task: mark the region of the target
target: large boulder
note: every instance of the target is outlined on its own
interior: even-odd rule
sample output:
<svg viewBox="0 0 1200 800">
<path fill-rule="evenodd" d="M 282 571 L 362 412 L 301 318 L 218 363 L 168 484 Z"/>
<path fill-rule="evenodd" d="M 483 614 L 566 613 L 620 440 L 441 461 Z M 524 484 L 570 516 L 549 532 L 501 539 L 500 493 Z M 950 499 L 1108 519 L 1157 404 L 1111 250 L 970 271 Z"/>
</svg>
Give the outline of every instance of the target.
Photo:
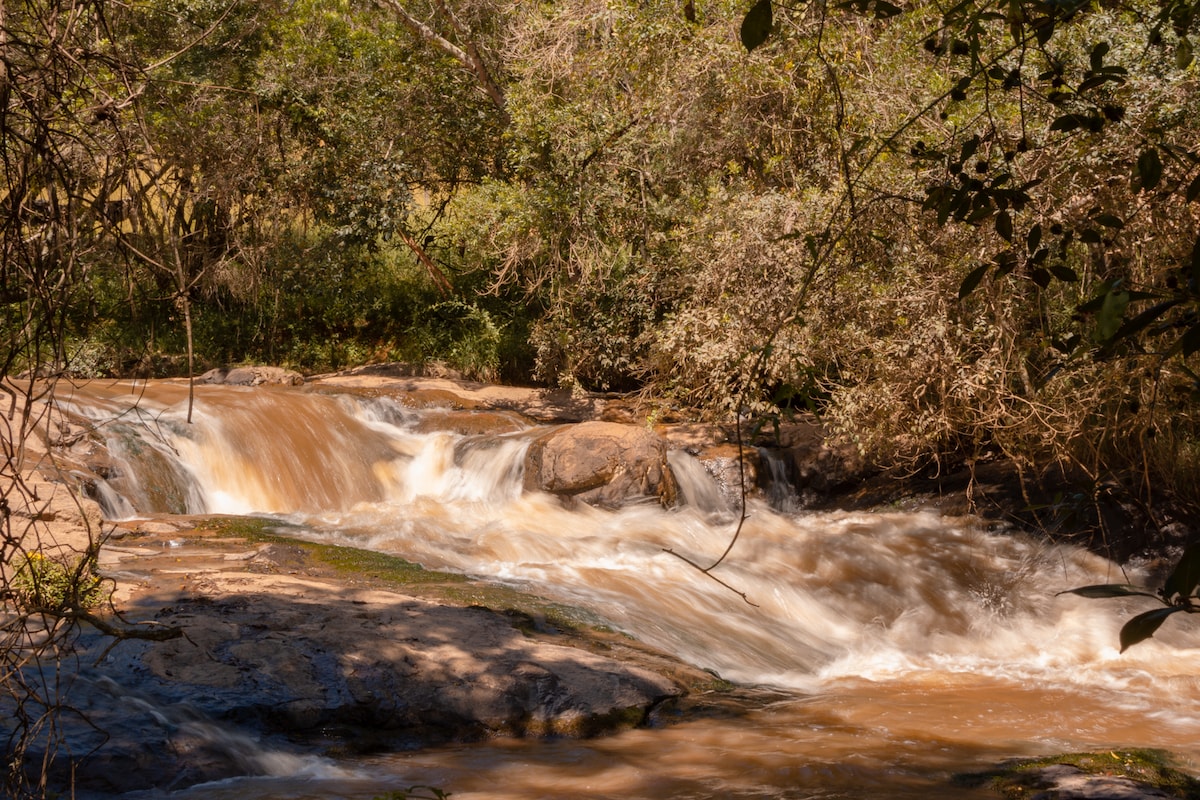
<svg viewBox="0 0 1200 800">
<path fill-rule="evenodd" d="M 229 369 L 221 368 L 212 369 L 197 378 L 196 382 L 204 384 L 218 384 L 248 386 L 255 386 L 267 384 L 299 386 L 304 383 L 303 376 L 294 371 L 272 366 L 248 366 Z"/>
<path fill-rule="evenodd" d="M 609 422 L 584 422 L 578 424 L 554 428 L 534 441 L 526 452 L 525 489 L 544 491 L 578 502 L 613 507 L 632 501 L 654 498 L 666 506 L 675 503 L 677 487 L 667 462 L 668 444 L 662 437 L 642 427 Z"/>
</svg>

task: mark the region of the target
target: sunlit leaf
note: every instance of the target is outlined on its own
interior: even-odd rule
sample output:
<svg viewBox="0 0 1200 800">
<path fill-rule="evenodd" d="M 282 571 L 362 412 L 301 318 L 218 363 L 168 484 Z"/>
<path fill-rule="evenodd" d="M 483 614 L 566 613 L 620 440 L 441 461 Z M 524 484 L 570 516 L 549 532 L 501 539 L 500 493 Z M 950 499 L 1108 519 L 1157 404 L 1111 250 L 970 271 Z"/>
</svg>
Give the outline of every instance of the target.
<svg viewBox="0 0 1200 800">
<path fill-rule="evenodd" d="M 1171 308 L 1183 301 L 1176 298 L 1156 304 L 1152 307 L 1141 312 L 1133 318 L 1123 323 L 1108 339 L 1107 345 L 1112 345 L 1136 335 L 1165 314 Z"/>
<path fill-rule="evenodd" d="M 1130 301 L 1130 296 L 1128 292 L 1120 291 L 1110 291 L 1104 295 L 1097 317 L 1097 336 L 1102 341 L 1107 341 L 1111 339 L 1119 328 L 1125 311 Z"/>
<path fill-rule="evenodd" d="M 758 0 L 746 15 L 743 20 L 740 31 L 741 41 L 748 51 L 752 51 L 764 43 L 771 32 L 773 21 L 773 12 L 771 0 Z"/>
<path fill-rule="evenodd" d="M 1169 616 L 1183 610 L 1180 606 L 1155 609 L 1138 615 L 1126 622 L 1120 632 L 1121 653 L 1130 647 L 1151 637 Z"/>
<path fill-rule="evenodd" d="M 1194 58 L 1193 46 L 1188 38 L 1184 37 L 1179 40 L 1176 51 L 1176 65 L 1179 70 L 1185 70 L 1190 66 Z"/>
</svg>

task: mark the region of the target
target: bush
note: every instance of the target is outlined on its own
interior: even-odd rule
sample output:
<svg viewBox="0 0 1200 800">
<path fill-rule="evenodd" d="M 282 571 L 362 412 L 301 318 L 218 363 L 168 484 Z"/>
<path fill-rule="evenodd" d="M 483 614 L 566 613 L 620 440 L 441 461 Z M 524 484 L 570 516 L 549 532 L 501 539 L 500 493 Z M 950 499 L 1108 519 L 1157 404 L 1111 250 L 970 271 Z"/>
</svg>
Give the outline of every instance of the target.
<svg viewBox="0 0 1200 800">
<path fill-rule="evenodd" d="M 50 557 L 38 551 L 25 554 L 15 565 L 10 586 L 19 607 L 28 612 L 42 612 L 60 615 L 72 610 L 88 610 L 98 606 L 106 599 L 102 580 L 95 572 L 95 563 L 89 559 L 80 559 L 69 562 Z"/>
</svg>

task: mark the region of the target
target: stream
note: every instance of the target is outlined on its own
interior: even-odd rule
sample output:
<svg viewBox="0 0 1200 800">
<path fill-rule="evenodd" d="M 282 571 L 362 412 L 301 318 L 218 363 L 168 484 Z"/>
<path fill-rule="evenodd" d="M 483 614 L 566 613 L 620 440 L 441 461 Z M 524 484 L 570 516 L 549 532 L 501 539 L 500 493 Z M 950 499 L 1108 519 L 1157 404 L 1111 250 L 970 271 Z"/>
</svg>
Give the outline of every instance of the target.
<svg viewBox="0 0 1200 800">
<path fill-rule="evenodd" d="M 615 629 L 762 695 L 763 701 L 739 714 L 713 715 L 587 741 L 501 740 L 339 760 L 258 745 L 237 730 L 213 729 L 244 749 L 263 748 L 255 773 L 175 792 L 176 798 L 372 798 L 417 785 L 438 787 L 458 798 L 987 798 L 995 794 L 954 784 L 952 775 L 990 768 L 1006 758 L 1082 750 L 1152 747 L 1170 750 L 1189 767 L 1200 762 L 1200 629 L 1182 615 L 1172 618 L 1151 640 L 1119 654 L 1117 634 L 1124 620 L 1153 603 L 1145 598 L 1095 601 L 1057 593 L 1080 585 L 1143 580 L 1090 553 L 989 528 L 977 520 L 907 512 L 786 512 L 755 503 L 730 555 L 713 574 L 745 595 L 748 602 L 668 552 L 709 563 L 726 549 L 739 521 L 699 462 L 680 450 L 670 458 L 686 502 L 675 510 L 639 503 L 616 510 L 566 506 L 555 497 L 522 490 L 522 463 L 533 428 L 470 436 L 431 428 L 428 412 L 405 406 L 385 393 L 334 394 L 288 388 L 198 387 L 192 424 L 187 422 L 186 386 L 91 384 L 60 403 L 99 425 L 117 467 L 101 495 L 107 517 L 215 513 L 275 518 L 307 539 L 392 553 L 429 567 L 498 581 L 589 610 Z"/>
</svg>

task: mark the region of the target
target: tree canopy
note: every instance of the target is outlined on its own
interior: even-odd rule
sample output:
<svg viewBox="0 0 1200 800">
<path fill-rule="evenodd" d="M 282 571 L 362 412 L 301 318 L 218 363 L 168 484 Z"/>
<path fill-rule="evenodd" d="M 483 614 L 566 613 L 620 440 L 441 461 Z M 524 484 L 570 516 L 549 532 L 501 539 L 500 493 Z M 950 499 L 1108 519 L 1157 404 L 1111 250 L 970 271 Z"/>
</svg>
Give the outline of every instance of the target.
<svg viewBox="0 0 1200 800">
<path fill-rule="evenodd" d="M 64 1 L 8 7 L 2 22 L 6 202 L 3 206 L 5 375 L 48 364 L 78 375 L 167 374 L 256 359 L 315 371 L 381 359 L 444 363 L 470 376 L 643 393 L 657 406 L 777 416 L 814 410 L 879 464 L 924 471 L 1004 456 L 1034 475 L 1056 465 L 1093 499 L 1114 481 L 1140 498 L 1193 496 L 1200 470 L 1195 414 L 1200 268 L 1195 7 L 1188 2 L 1040 2 L 1021 0 L 808 3 L 587 0 L 500 6 L 489 0 L 341 0 L 335 3 L 180 0 L 150 6 Z"/>
</svg>

